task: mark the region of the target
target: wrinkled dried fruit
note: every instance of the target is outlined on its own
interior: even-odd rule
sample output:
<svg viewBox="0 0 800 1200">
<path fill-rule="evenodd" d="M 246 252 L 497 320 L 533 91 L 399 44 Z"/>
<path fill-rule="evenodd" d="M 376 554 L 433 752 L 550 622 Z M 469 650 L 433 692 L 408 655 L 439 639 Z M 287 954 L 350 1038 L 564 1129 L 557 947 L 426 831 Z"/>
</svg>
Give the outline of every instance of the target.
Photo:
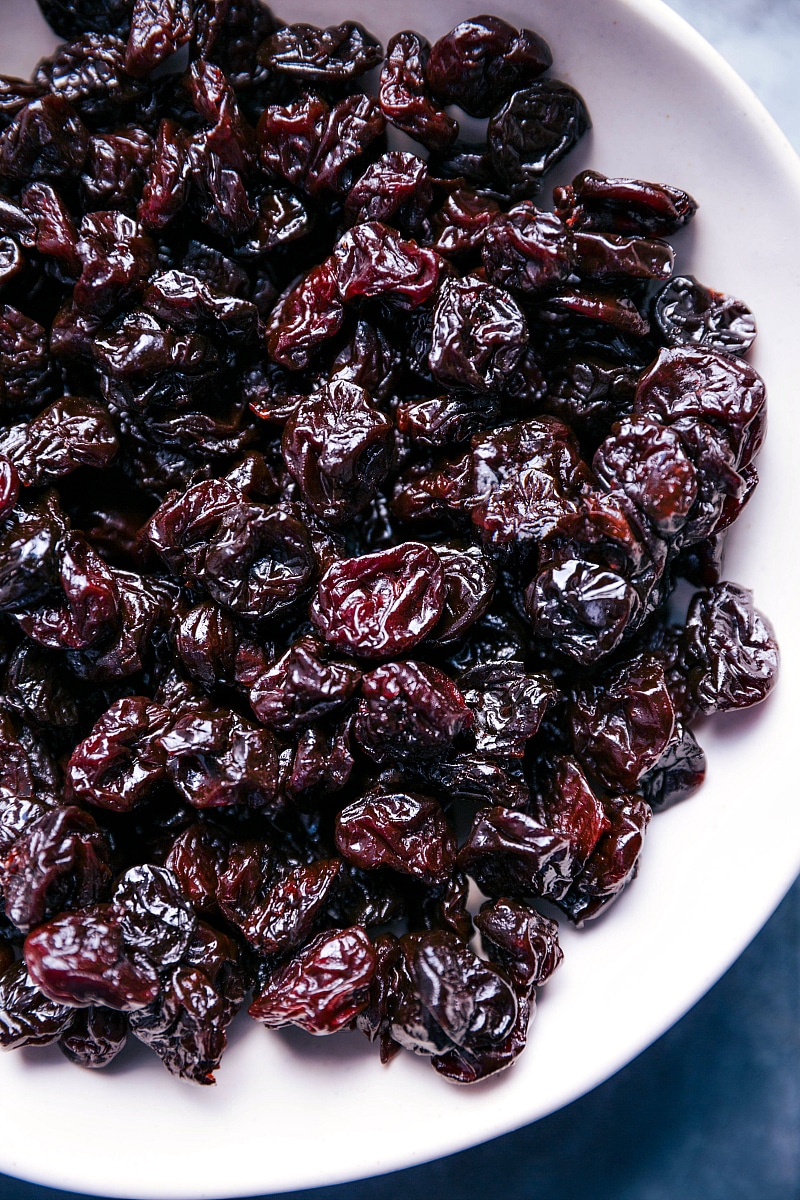
<svg viewBox="0 0 800 1200">
<path fill-rule="evenodd" d="M 95 1006 L 75 1012 L 70 1028 L 59 1037 L 58 1047 L 69 1061 L 89 1069 L 101 1069 L 109 1065 L 125 1047 L 128 1031 L 128 1022 L 124 1013 L 108 1008 Z"/>
<path fill-rule="evenodd" d="M 428 81 L 435 94 L 448 104 L 457 104 L 473 117 L 487 117 L 510 93 L 532 81 L 552 65 L 552 53 L 542 38 L 530 29 L 517 30 L 497 16 L 481 16 L 461 23 L 434 44 L 426 72 Z"/>
<path fill-rule="evenodd" d="M 564 955 L 559 946 L 557 924 L 534 909 L 528 908 L 513 901 L 500 899 L 483 905 L 475 919 L 485 951 L 490 961 L 506 971 L 515 987 L 524 993 L 546 982 L 561 963 Z"/>
<path fill-rule="evenodd" d="M 569 152 L 576 143 L 591 127 L 590 118 L 580 95 L 569 85 L 561 81 L 549 79 L 536 81 L 513 93 L 506 103 L 490 119 L 487 134 L 487 143 L 491 162 L 498 175 L 514 196 L 533 196 L 539 191 L 544 175 Z"/>
<path fill-rule="evenodd" d="M 578 692 L 571 704 L 570 719 L 572 736 L 577 754 L 586 767 L 611 789 L 634 788 L 643 774 L 657 762 L 672 737 L 675 721 L 674 710 L 661 665 L 652 657 L 644 656 L 606 674 L 600 682 Z"/>
<path fill-rule="evenodd" d="M 26 933 L 49 918 L 71 907 L 82 908 L 103 898 L 111 883 L 110 846 L 93 818 L 73 805 L 47 812 L 29 825 L 0 863 L 0 878 L 6 915 L 20 931 Z"/>
<path fill-rule="evenodd" d="M 440 883 L 451 872 L 455 858 L 456 846 L 455 837 L 438 802 L 434 798 L 412 794 L 384 794 L 370 793 L 344 808 L 336 820 L 336 843 L 340 852 L 347 861 L 364 870 L 387 866 L 431 884 Z"/>
<path fill-rule="evenodd" d="M 419 662 L 405 661 L 383 665 L 364 675 L 361 684 L 361 696 L 354 729 L 358 746 L 378 763 L 412 761 L 434 757 L 446 752 L 458 737 L 471 729 L 475 721 L 468 702 L 448 676 L 435 668 Z"/>
<path fill-rule="evenodd" d="M 343 559 L 333 563 L 322 577 L 310 609 L 311 618 L 329 643 L 337 648 L 366 658 L 385 657 L 406 652 L 422 640 L 436 625 L 442 614 L 444 602 L 444 579 L 441 563 L 434 551 L 421 543 L 407 542 L 388 550 L 352 559 Z"/>
<path fill-rule="evenodd" d="M 753 605 L 751 592 L 734 584 L 722 583 L 694 597 L 687 616 L 685 634 L 685 652 L 691 692 L 701 712 L 710 713 L 748 707 L 763 700 L 775 683 L 778 667 L 778 649 L 769 623 Z"/>
<path fill-rule="evenodd" d="M 499 805 L 478 813 L 464 845 L 459 852 L 457 861 L 459 866 L 475 879 L 482 891 L 489 895 L 521 898 L 537 896 L 558 900 L 565 895 L 571 884 L 574 865 L 574 851 L 567 837 L 543 826 L 523 812 L 507 809 Z"/>
<path fill-rule="evenodd" d="M 315 514 L 330 524 L 341 524 L 350 520 L 366 508 L 387 476 L 391 462 L 393 444 L 391 422 L 374 406 L 366 390 L 344 380 L 334 380 L 312 396 L 301 401 L 284 428 L 282 447 L 287 467 L 299 486 L 304 499 Z"/>
<path fill-rule="evenodd" d="M 101 1005 L 127 1012 L 150 1004 L 158 994 L 159 984 L 158 973 L 148 959 L 131 952 L 125 942 L 117 914 L 112 906 L 100 905 L 80 912 L 66 913 L 41 925 L 25 939 L 25 959 L 31 979 L 50 1000 L 79 1008 Z"/>
<path fill-rule="evenodd" d="M 250 1015 L 271 1029 L 292 1023 L 315 1035 L 331 1034 L 348 1025 L 369 1002 L 369 990 L 376 967 L 375 952 L 365 932 L 356 926 L 349 929 L 318 934 L 293 959 L 273 972 L 259 991 L 249 1009 Z"/>
<path fill-rule="evenodd" d="M 24 961 L 7 967 L 0 975 L 0 1048 L 7 1050 L 28 1046 L 43 1046 L 55 1042 L 70 1025 L 76 1012 L 72 1007 L 50 999 L 36 987 L 27 970 Z"/>
</svg>

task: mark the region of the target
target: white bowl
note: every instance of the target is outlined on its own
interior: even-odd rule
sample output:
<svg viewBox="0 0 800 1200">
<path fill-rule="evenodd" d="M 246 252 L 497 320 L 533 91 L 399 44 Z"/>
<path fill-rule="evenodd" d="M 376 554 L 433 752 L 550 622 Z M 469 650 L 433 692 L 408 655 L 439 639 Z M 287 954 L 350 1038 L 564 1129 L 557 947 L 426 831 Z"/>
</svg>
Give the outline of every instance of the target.
<svg viewBox="0 0 800 1200">
<path fill-rule="evenodd" d="M 585 96 L 595 127 L 550 182 L 563 183 L 583 167 L 677 184 L 699 199 L 699 215 L 677 239 L 680 266 L 712 286 L 745 298 L 757 315 L 760 332 L 753 360 L 770 391 L 770 437 L 758 463 L 763 483 L 730 538 L 726 576 L 755 590 L 757 604 L 772 618 L 783 650 L 782 682 L 763 708 L 709 722 L 699 733 L 709 759 L 708 781 L 697 796 L 653 820 L 637 881 L 607 915 L 583 933 L 564 927 L 565 964 L 543 992 L 527 1051 L 511 1072 L 472 1090 L 450 1087 L 423 1062 L 405 1054 L 385 1070 L 359 1034 L 316 1040 L 294 1031 L 271 1034 L 244 1020 L 235 1025 L 216 1089 L 192 1089 L 171 1077 L 138 1045 L 106 1073 L 81 1072 L 52 1050 L 16 1052 L 0 1060 L 0 1170 L 55 1187 L 112 1196 L 172 1198 L 245 1196 L 335 1183 L 429 1160 L 504 1133 L 557 1109 L 608 1077 L 668 1028 L 715 982 L 766 920 L 800 868 L 800 813 L 795 784 L 796 721 L 793 688 L 800 678 L 796 565 L 800 557 L 797 385 L 800 300 L 800 164 L 780 131 L 745 85 L 701 37 L 658 0 L 498 0 L 487 9 L 540 31 L 554 47 L 554 74 L 573 83 Z M 281 0 L 281 16 L 328 24 L 352 16 L 385 38 L 399 26 L 414 27 L 433 39 L 481 6 L 458 0 L 377 5 L 366 0 Z M 0 69 L 24 73 L 54 44 L 32 0 L 4 0 Z"/>
</svg>

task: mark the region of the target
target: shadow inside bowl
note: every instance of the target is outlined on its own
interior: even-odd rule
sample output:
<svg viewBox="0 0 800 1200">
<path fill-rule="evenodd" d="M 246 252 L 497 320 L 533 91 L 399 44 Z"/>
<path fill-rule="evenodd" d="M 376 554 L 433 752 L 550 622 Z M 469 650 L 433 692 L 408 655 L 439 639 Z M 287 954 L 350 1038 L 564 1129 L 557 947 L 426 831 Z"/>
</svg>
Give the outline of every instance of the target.
<svg viewBox="0 0 800 1200">
<path fill-rule="evenodd" d="M 268 1032 L 280 1039 L 283 1046 L 298 1058 L 316 1062 L 323 1066 L 327 1063 L 348 1061 L 354 1063 L 377 1058 L 377 1045 L 369 1043 L 364 1035 L 352 1030 L 346 1030 L 334 1036 L 313 1036 L 296 1027 L 287 1027 L 283 1029 Z"/>
<path fill-rule="evenodd" d="M 768 715 L 770 703 L 769 697 L 765 703 L 758 704 L 750 708 L 714 714 L 697 720 L 696 727 L 701 743 L 704 731 L 713 731 L 714 739 L 720 741 L 735 741 L 745 736 L 749 736 Z"/>
</svg>

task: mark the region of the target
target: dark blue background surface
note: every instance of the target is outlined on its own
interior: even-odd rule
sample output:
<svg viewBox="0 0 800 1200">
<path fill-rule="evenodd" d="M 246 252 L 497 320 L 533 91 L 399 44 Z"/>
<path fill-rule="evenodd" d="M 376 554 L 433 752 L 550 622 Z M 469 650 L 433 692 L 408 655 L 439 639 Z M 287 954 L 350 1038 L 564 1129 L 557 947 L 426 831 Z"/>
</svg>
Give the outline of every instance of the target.
<svg viewBox="0 0 800 1200">
<path fill-rule="evenodd" d="M 422 1167 L 348 1185 L 292 1194 L 292 1200 L 417 1200 L 584 1200 L 798 1200 L 800 1196 L 800 880 L 769 922 L 729 972 L 682 1021 L 618 1074 L 586 1096 L 545 1119 L 485 1145 Z M 67 1195 L 0 1176 L 1 1200 L 68 1200 Z M 104 1135 L 125 1137 L 110 1121 Z M 309 1153 L 313 1153 L 313 1132 L 309 1138 Z"/>
</svg>

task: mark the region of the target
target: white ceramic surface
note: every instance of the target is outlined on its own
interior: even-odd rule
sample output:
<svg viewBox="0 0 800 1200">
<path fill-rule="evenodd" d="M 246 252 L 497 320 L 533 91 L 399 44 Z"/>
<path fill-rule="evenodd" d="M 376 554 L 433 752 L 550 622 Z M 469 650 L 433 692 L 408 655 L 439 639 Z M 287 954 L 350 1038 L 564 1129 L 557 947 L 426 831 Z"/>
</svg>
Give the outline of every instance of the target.
<svg viewBox="0 0 800 1200">
<path fill-rule="evenodd" d="M 800 425 L 795 394 L 800 304 L 800 163 L 765 110 L 718 55 L 659 0 L 499 0 L 488 9 L 542 31 L 555 49 L 554 73 L 580 88 L 594 118 L 594 130 L 552 180 L 564 182 L 581 168 L 669 181 L 693 192 L 702 206 L 693 226 L 677 238 L 679 264 L 713 286 L 743 296 L 757 313 L 760 331 L 754 362 L 769 383 L 770 439 L 759 461 L 762 485 L 730 539 L 726 575 L 755 589 L 757 601 L 774 622 L 783 650 L 782 681 L 763 709 L 715 720 L 699 731 L 710 762 L 707 784 L 694 799 L 654 819 L 639 878 L 610 913 L 583 933 L 564 927 L 565 964 L 543 993 L 527 1052 L 512 1072 L 470 1091 L 448 1086 L 421 1061 L 404 1054 L 386 1070 L 358 1035 L 315 1040 L 294 1031 L 268 1034 L 246 1021 L 236 1024 L 216 1089 L 194 1090 L 173 1079 L 139 1046 L 107 1073 L 80 1072 L 51 1050 L 13 1053 L 0 1059 L 0 1171 L 67 1189 L 126 1197 L 224 1197 L 276 1192 L 376 1174 L 447 1154 L 523 1125 L 569 1102 L 617 1070 L 671 1025 L 714 983 L 763 924 L 800 868 L 800 811 L 794 782 L 799 641 L 795 587 L 800 544 L 796 511 Z M 464 0 L 407 0 L 401 8 L 361 0 L 282 1 L 282 15 L 324 23 L 354 16 L 383 37 L 402 24 L 434 38 L 473 10 Z M 2 0 L 1 70 L 25 73 L 53 42 L 31 0 Z"/>
</svg>

